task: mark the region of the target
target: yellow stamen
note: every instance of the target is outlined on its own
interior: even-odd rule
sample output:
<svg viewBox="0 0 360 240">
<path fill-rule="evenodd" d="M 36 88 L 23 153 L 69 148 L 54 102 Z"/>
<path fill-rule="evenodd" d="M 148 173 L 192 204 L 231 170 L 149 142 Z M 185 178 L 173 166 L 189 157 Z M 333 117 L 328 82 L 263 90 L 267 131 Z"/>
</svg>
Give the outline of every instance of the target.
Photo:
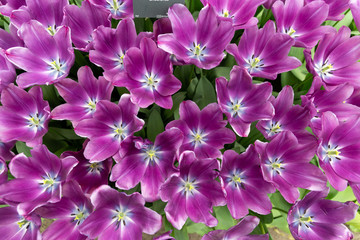
<svg viewBox="0 0 360 240">
<path fill-rule="evenodd" d="M 228 11 L 226 11 L 228 10 L 224 11 L 223 16 L 227 18 L 228 16 L 229 18 L 229 14 L 230 15 Z"/>
<path fill-rule="evenodd" d="M 50 178 L 46 179 L 44 179 L 43 182 L 44 185 L 48 185 L 52 186 L 55 182 L 54 179 Z"/>
<path fill-rule="evenodd" d="M 261 61 L 260 59 L 256 57 L 257 58 L 254 58 L 251 62 L 251 67 L 254 68 L 258 65 L 257 64 Z"/>
<path fill-rule="evenodd" d="M 241 183 L 242 182 L 240 177 L 238 176 L 234 176 L 233 179 L 234 182 Z"/>
<path fill-rule="evenodd" d="M 279 124 L 276 124 L 276 125 L 272 127 L 270 131 L 273 132 L 277 132 L 281 127 L 280 128 Z"/>
<path fill-rule="evenodd" d="M 300 220 L 302 222 L 312 222 L 312 218 L 310 216 L 308 217 L 301 217 Z"/>
<path fill-rule="evenodd" d="M 188 181 L 185 185 L 185 190 L 187 191 L 191 191 L 196 188 L 190 183 Z"/>
<path fill-rule="evenodd" d="M 53 26 L 49 26 L 47 29 L 48 31 L 51 35 L 55 35 L 55 32 L 53 28 L 51 27 Z"/>
<path fill-rule="evenodd" d="M 17 223 L 20 229 L 21 228 L 27 223 L 28 223 L 28 221 L 24 219 L 22 220 L 17 222 Z"/>
<path fill-rule="evenodd" d="M 85 213 L 81 212 L 77 214 L 75 218 L 75 220 L 82 220 L 80 219 L 84 218 L 84 214 Z"/>
<path fill-rule="evenodd" d="M 197 133 L 194 137 L 194 139 L 196 142 L 200 142 L 202 140 L 202 136 L 201 135 Z"/>
<path fill-rule="evenodd" d="M 119 221 L 124 220 L 124 219 L 126 216 L 126 214 L 122 212 L 119 212 L 117 216 L 117 221 Z"/>
<path fill-rule="evenodd" d="M 336 150 L 329 150 L 328 152 L 327 150 L 327 155 L 334 156 L 334 155 L 337 156 L 341 153 L 340 152 Z"/>
<path fill-rule="evenodd" d="M 96 103 L 90 100 L 88 103 L 88 105 L 91 109 L 95 110 L 96 108 Z"/>
<path fill-rule="evenodd" d="M 292 28 L 288 31 L 288 35 L 291 36 L 295 33 L 297 32 Z"/>
<path fill-rule="evenodd" d="M 279 163 L 273 163 L 271 164 L 272 168 L 276 169 L 281 168 L 281 164 Z"/>
<path fill-rule="evenodd" d="M 156 151 L 151 149 L 151 150 L 146 151 L 146 153 L 148 157 L 150 160 L 154 160 L 156 156 Z"/>
<path fill-rule="evenodd" d="M 332 68 L 333 70 L 333 66 L 330 64 L 327 65 L 321 68 L 321 72 L 324 73 L 329 72 Z"/>
<path fill-rule="evenodd" d="M 237 104 L 233 106 L 233 110 L 236 111 L 238 111 L 240 109 L 241 105 L 239 104 Z"/>
</svg>

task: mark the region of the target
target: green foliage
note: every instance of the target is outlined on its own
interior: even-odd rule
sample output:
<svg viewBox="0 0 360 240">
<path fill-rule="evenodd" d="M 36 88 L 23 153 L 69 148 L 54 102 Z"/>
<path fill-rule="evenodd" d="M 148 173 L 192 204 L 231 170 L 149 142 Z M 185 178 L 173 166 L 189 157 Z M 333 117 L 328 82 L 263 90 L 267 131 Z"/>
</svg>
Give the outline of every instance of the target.
<svg viewBox="0 0 360 240">
<path fill-rule="evenodd" d="M 204 108 L 206 106 L 211 103 L 216 102 L 216 95 L 214 87 L 212 83 L 204 76 L 200 78 L 200 81 L 199 81 L 194 94 L 193 101 L 198 105 L 200 109 Z"/>
<path fill-rule="evenodd" d="M 147 135 L 148 139 L 154 142 L 157 135 L 162 132 L 164 131 L 164 125 L 159 111 L 157 107 L 153 107 L 149 116 L 147 123 Z"/>
</svg>

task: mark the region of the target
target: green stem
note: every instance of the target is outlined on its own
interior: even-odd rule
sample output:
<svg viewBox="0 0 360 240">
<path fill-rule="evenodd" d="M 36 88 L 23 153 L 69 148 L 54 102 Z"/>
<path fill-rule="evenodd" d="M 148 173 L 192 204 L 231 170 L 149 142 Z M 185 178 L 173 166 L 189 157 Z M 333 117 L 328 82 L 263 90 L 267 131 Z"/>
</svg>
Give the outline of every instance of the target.
<svg viewBox="0 0 360 240">
<path fill-rule="evenodd" d="M 273 207 L 273 209 L 279 211 L 283 213 L 288 214 L 288 212 L 282 209 L 275 207 Z"/>
<path fill-rule="evenodd" d="M 6 25 L 9 25 L 9 21 L 2 15 L 0 13 L 0 16 L 1 20 L 2 20 L 8 24 Z"/>
<path fill-rule="evenodd" d="M 266 234 L 266 231 L 263 223 L 261 221 L 259 225 L 262 233 L 262 234 Z"/>
</svg>

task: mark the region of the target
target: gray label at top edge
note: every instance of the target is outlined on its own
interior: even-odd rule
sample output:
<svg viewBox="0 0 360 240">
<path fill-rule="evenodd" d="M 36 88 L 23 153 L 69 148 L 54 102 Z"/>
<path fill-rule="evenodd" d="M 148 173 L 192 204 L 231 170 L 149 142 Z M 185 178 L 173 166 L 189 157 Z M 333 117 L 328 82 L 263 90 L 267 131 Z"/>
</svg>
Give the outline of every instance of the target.
<svg viewBox="0 0 360 240">
<path fill-rule="evenodd" d="M 167 15 L 168 10 L 173 4 L 178 3 L 185 4 L 185 0 L 133 0 L 134 17 L 137 18 L 144 18 L 148 17 L 153 18 L 157 18 L 166 17 Z"/>
</svg>

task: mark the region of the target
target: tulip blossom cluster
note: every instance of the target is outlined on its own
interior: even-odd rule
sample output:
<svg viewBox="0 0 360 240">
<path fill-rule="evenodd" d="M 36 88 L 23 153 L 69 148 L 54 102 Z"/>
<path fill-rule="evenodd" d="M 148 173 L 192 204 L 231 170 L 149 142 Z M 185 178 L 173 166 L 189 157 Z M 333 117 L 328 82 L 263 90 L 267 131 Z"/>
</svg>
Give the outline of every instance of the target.
<svg viewBox="0 0 360 240">
<path fill-rule="evenodd" d="M 283 219 L 281 229 L 289 232 L 297 240 L 348 240 L 354 237 L 352 231 L 357 231 L 360 196 L 360 32 L 360 0 L 196 0 L 170 6 L 165 19 L 134 19 L 133 0 L 0 0 L 0 113 L 0 239 L 22 240 L 59 239 L 139 240 L 152 235 L 153 239 L 188 239 L 187 233 L 197 233 L 204 240 L 271 239 L 269 227 L 279 227 L 277 218 Z"/>
</svg>

